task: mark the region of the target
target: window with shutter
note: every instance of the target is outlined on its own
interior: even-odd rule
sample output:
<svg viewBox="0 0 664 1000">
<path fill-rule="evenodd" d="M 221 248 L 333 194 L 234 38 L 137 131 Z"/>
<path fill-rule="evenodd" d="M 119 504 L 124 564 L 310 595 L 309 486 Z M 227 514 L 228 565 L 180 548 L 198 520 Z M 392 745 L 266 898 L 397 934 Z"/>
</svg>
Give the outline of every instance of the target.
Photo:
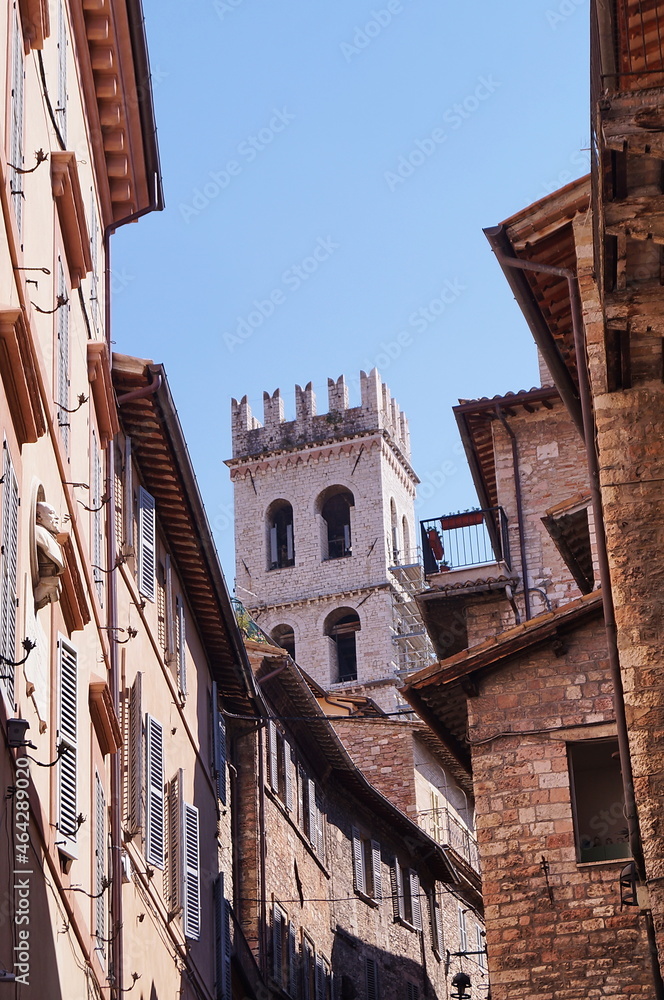
<svg viewBox="0 0 664 1000">
<path fill-rule="evenodd" d="M 414 871 L 410 869 L 409 874 L 411 924 L 418 930 L 422 930 L 422 918 L 420 888 L 420 882 L 418 874 Z"/>
<path fill-rule="evenodd" d="M 16 632 L 18 536 L 19 497 L 18 486 L 7 442 L 4 440 L 3 459 L 2 500 L 2 548 L 0 552 L 1 575 L 0 610 L 0 653 L 5 660 L 0 671 L 4 676 L 2 682 L 10 704 L 14 705 L 14 680 L 15 668 L 11 665 L 16 659 Z"/>
<path fill-rule="evenodd" d="M 308 937 L 303 936 L 302 945 L 302 1000 L 314 1000 L 315 986 L 315 950 L 313 944 Z"/>
<path fill-rule="evenodd" d="M 168 820 L 168 846 L 166 871 L 166 895 L 171 915 L 181 911 L 185 904 L 184 898 L 185 840 L 184 804 L 182 794 L 183 772 L 180 768 L 168 786 L 167 792 Z"/>
<path fill-rule="evenodd" d="M 102 957 L 106 956 L 106 895 L 104 889 L 106 874 L 106 804 L 103 786 L 99 773 L 95 771 L 95 881 L 94 886 L 95 901 L 95 933 L 97 940 L 97 947 Z"/>
<path fill-rule="evenodd" d="M 407 990 L 407 1000 L 419 1000 L 420 993 L 419 992 L 419 987 L 415 984 L 411 982 L 406 982 Z"/>
<path fill-rule="evenodd" d="M 184 888 L 184 932 L 187 937 L 197 940 L 200 936 L 200 868 L 199 845 L 199 811 L 197 807 L 184 803 L 184 837 L 185 841 L 184 854 L 185 867 L 184 874 L 185 881 Z"/>
<path fill-rule="evenodd" d="M 129 709 L 129 735 L 128 746 L 129 758 L 128 762 L 129 778 L 127 820 L 130 833 L 137 833 L 143 827 L 143 725 L 142 702 L 142 673 L 138 672 L 131 689 Z"/>
<path fill-rule="evenodd" d="M 273 906 L 273 978 L 280 986 L 284 984 L 283 968 L 284 964 L 284 941 L 286 929 L 286 915 L 275 902 Z"/>
<path fill-rule="evenodd" d="M 278 754 L 277 731 L 274 722 L 270 720 L 268 723 L 268 779 L 271 790 L 278 792 Z"/>
<path fill-rule="evenodd" d="M 432 937 L 432 946 L 436 955 L 440 960 L 444 950 L 442 924 L 440 905 L 435 888 L 429 893 L 429 900 L 430 918 Z"/>
<path fill-rule="evenodd" d="M 92 529 L 92 548 L 93 576 L 99 601 L 103 607 L 104 585 L 103 562 L 103 532 L 102 473 L 99 444 L 96 432 L 93 428 L 92 435 L 92 454 L 91 458 L 92 470 L 92 490 L 91 505 L 93 509 L 92 516 L 93 520 Z"/>
<path fill-rule="evenodd" d="M 315 847 L 317 840 L 317 822 L 316 793 L 315 784 L 312 779 L 308 779 L 308 836 L 311 843 Z"/>
<path fill-rule="evenodd" d="M 480 926 L 481 925 L 476 925 L 476 949 L 478 953 L 477 960 L 481 969 L 486 969 L 487 965 L 485 947 L 486 949 L 485 940 L 485 934 Z"/>
<path fill-rule="evenodd" d="M 58 641 L 58 741 L 66 748 L 57 765 L 57 799 L 58 829 L 65 841 L 58 845 L 61 851 L 71 857 L 75 857 L 75 844 L 78 830 L 77 775 L 77 651 L 68 641 L 61 637 Z"/>
<path fill-rule="evenodd" d="M 59 131 L 65 147 L 67 142 L 67 44 L 66 13 L 63 0 L 59 0 L 58 7 L 58 61 L 57 66 L 58 72 L 57 105 L 55 111 Z"/>
<path fill-rule="evenodd" d="M 164 614 L 164 625 L 165 639 L 164 644 L 167 657 L 170 663 L 177 651 L 176 634 L 176 623 L 174 615 L 173 582 L 173 574 L 171 557 L 166 553 L 164 565 L 165 573 Z"/>
<path fill-rule="evenodd" d="M 292 813 L 294 806 L 293 779 L 293 772 L 292 749 L 289 743 L 284 738 L 283 743 L 283 765 L 284 787 L 284 802 L 288 810 Z"/>
<path fill-rule="evenodd" d="M 99 253 L 100 231 L 99 215 L 97 209 L 94 190 L 91 190 L 90 209 L 90 244 L 92 265 L 89 303 L 92 322 L 96 333 L 100 334 L 101 324 L 101 310 L 100 293 L 101 287 L 99 267 Z"/>
<path fill-rule="evenodd" d="M 139 512 L 138 535 L 138 582 L 140 594 L 152 601 L 155 597 L 156 539 L 156 521 L 155 498 L 143 488 L 139 486 L 138 505 Z"/>
<path fill-rule="evenodd" d="M 316 792 L 316 799 L 315 803 L 316 809 L 316 835 L 315 850 L 320 861 L 324 864 L 326 860 L 325 837 L 325 814 L 323 808 L 321 793 Z"/>
<path fill-rule="evenodd" d="M 164 772 L 163 749 L 163 730 L 161 724 L 148 714 L 146 718 L 146 775 L 147 797 L 146 820 L 146 858 L 149 864 L 164 869 Z"/>
<path fill-rule="evenodd" d="M 178 596 L 176 600 L 176 642 L 178 685 L 181 695 L 185 698 L 187 691 L 186 662 L 186 624 L 184 604 L 182 598 Z"/>
<path fill-rule="evenodd" d="M 57 308 L 56 314 L 57 340 L 57 403 L 60 408 L 58 412 L 58 424 L 65 451 L 69 451 L 70 414 L 67 412 L 69 407 L 70 367 L 69 325 L 69 306 L 68 302 Z M 59 299 L 64 300 L 68 298 L 64 267 L 58 256 L 57 273 L 57 295 Z"/>
<path fill-rule="evenodd" d="M 297 965 L 296 942 L 295 928 L 291 919 L 288 926 L 288 976 L 287 991 L 292 998 L 297 998 L 298 993 L 297 984 L 298 986 Z"/>
<path fill-rule="evenodd" d="M 468 944 L 465 909 L 460 904 L 458 907 L 458 918 L 459 940 L 459 951 L 464 952 L 468 951 Z"/>
<path fill-rule="evenodd" d="M 378 969 L 376 961 L 368 956 L 365 961 L 366 1000 L 379 1000 L 378 977 Z"/>
<path fill-rule="evenodd" d="M 227 756 L 226 725 L 224 717 L 219 707 L 217 683 L 213 681 L 212 692 L 212 722 L 213 744 L 213 762 L 217 792 L 218 797 L 222 804 L 227 805 Z"/>
<path fill-rule="evenodd" d="M 124 515 L 123 548 L 123 555 L 132 555 L 134 550 L 134 507 L 133 484 L 133 472 L 131 438 L 127 437 L 125 441 L 124 470 L 124 484 L 123 507 Z"/>
<path fill-rule="evenodd" d="M 315 959 L 315 1000 L 326 1000 L 326 981 L 324 960 L 321 955 L 316 954 Z"/>
<path fill-rule="evenodd" d="M 403 920 L 405 916 L 403 876 L 401 866 L 396 859 L 390 870 L 393 910 L 394 921 Z"/>
<path fill-rule="evenodd" d="M 215 965 L 216 975 L 215 1000 L 232 1000 L 232 977 L 231 960 L 232 946 L 230 924 L 230 902 L 225 898 L 224 885 L 224 874 L 221 873 L 215 883 L 214 888 L 215 916 Z"/>
<path fill-rule="evenodd" d="M 11 113 L 10 174 L 10 189 L 19 236 L 22 232 L 23 190 L 23 176 L 15 168 L 23 169 L 24 159 L 23 151 L 24 143 L 24 45 L 18 10 L 18 2 L 14 0 L 12 14 L 12 43 Z"/>
<path fill-rule="evenodd" d="M 353 879 L 355 891 L 365 894 L 367 890 L 364 859 L 364 843 L 357 829 L 353 827 L 352 834 Z"/>
<path fill-rule="evenodd" d="M 371 885 L 370 887 L 373 898 L 376 902 L 382 902 L 382 874 L 381 851 L 380 844 L 375 841 L 371 841 L 369 845 L 370 849 L 371 863 Z"/>
</svg>

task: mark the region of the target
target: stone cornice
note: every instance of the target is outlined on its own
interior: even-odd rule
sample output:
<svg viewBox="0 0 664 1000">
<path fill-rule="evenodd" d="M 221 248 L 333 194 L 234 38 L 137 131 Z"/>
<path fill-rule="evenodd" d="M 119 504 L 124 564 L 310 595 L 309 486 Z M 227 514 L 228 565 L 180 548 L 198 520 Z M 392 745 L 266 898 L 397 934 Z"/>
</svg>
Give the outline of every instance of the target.
<svg viewBox="0 0 664 1000">
<path fill-rule="evenodd" d="M 345 590 L 298 599 L 291 600 L 275 604 L 245 605 L 252 614 L 300 607 L 305 607 L 315 604 L 325 603 L 332 599 L 336 600 L 349 599 L 363 595 L 369 595 L 375 592 L 395 589 L 389 582 L 382 582 L 377 584 Z"/>
</svg>

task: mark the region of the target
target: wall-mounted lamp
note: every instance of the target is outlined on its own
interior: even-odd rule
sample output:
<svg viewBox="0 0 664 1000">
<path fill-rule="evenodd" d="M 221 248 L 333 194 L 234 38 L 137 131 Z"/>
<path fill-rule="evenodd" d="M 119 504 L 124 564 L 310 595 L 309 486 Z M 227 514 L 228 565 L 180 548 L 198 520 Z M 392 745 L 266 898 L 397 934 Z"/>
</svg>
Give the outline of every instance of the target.
<svg viewBox="0 0 664 1000">
<path fill-rule="evenodd" d="M 26 747 L 36 748 L 30 741 L 26 740 L 26 732 L 30 727 L 28 721 L 23 719 L 9 719 L 7 722 L 7 738 L 8 746 L 13 749 L 17 748 Z"/>
<path fill-rule="evenodd" d="M 453 1000 L 470 1000 L 470 995 L 465 991 L 471 987 L 471 979 L 465 972 L 459 972 L 452 978 L 452 987 L 456 988 L 457 992 L 451 994 Z"/>
</svg>

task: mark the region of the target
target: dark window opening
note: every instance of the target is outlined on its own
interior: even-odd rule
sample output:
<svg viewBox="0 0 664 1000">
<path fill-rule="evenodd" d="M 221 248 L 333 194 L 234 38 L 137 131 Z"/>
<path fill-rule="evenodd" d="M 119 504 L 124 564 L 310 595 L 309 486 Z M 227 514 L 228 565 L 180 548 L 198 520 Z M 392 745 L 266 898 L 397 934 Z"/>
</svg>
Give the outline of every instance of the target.
<svg viewBox="0 0 664 1000">
<path fill-rule="evenodd" d="M 354 503 L 353 494 L 347 490 L 340 489 L 324 501 L 321 508 L 321 514 L 326 526 L 326 535 L 327 551 L 325 555 L 325 559 L 334 559 L 352 556 L 351 529 L 351 521 L 350 510 Z"/>
<path fill-rule="evenodd" d="M 293 659 L 295 659 L 295 644 L 294 631 L 292 627 L 285 624 L 275 626 L 271 633 L 271 637 L 276 644 L 286 650 Z"/>
<path fill-rule="evenodd" d="M 268 566 L 270 570 L 294 565 L 295 561 L 294 552 L 293 518 L 293 510 L 291 504 L 286 501 L 277 501 L 271 506 L 268 516 L 268 543 L 269 551 Z"/>
<path fill-rule="evenodd" d="M 575 835 L 578 861 L 582 863 L 622 859 L 630 856 L 627 825 L 624 813 L 623 787 L 618 754 L 618 741 L 613 740 L 595 740 L 567 744 L 571 779 Z"/>
<path fill-rule="evenodd" d="M 340 682 L 357 680 L 357 658 L 356 633 L 361 629 L 359 617 L 354 613 L 340 614 L 338 612 L 330 616 L 325 632 L 333 642 L 333 650 L 336 661 L 336 680 Z"/>
</svg>

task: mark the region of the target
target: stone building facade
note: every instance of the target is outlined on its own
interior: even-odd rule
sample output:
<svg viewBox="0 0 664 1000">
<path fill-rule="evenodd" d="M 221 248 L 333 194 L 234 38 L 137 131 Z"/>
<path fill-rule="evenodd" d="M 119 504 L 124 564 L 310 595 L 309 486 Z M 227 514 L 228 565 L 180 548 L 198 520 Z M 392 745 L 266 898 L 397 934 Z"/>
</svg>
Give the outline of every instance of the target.
<svg viewBox="0 0 664 1000">
<path fill-rule="evenodd" d="M 458 957 L 457 951 L 484 951 L 480 896 L 459 876 L 451 855 L 369 783 L 344 749 L 332 725 L 319 706 L 315 690 L 283 650 L 249 639 L 246 646 L 268 714 L 259 727 L 248 725 L 233 737 L 238 813 L 244 818 L 238 841 L 236 893 L 238 919 L 270 995 L 309 998 L 415 998 L 451 996 L 451 979 L 464 970 L 479 987 L 488 985 L 482 955 Z"/>
<path fill-rule="evenodd" d="M 236 592 L 267 632 L 280 641 L 325 689 L 365 691 L 387 709 L 399 704 L 395 684 L 400 671 L 427 660 L 427 641 L 412 598 L 412 573 L 419 580 L 414 510 L 417 478 L 410 464 L 408 423 L 376 371 L 360 375 L 361 406 L 350 407 L 345 379 L 328 380 L 329 412 L 317 415 L 313 389 L 296 387 L 296 420 L 285 421 L 281 393 L 264 394 L 264 425 L 255 420 L 246 399 L 232 403 L 233 457 L 228 463 L 235 488 Z"/>
</svg>

